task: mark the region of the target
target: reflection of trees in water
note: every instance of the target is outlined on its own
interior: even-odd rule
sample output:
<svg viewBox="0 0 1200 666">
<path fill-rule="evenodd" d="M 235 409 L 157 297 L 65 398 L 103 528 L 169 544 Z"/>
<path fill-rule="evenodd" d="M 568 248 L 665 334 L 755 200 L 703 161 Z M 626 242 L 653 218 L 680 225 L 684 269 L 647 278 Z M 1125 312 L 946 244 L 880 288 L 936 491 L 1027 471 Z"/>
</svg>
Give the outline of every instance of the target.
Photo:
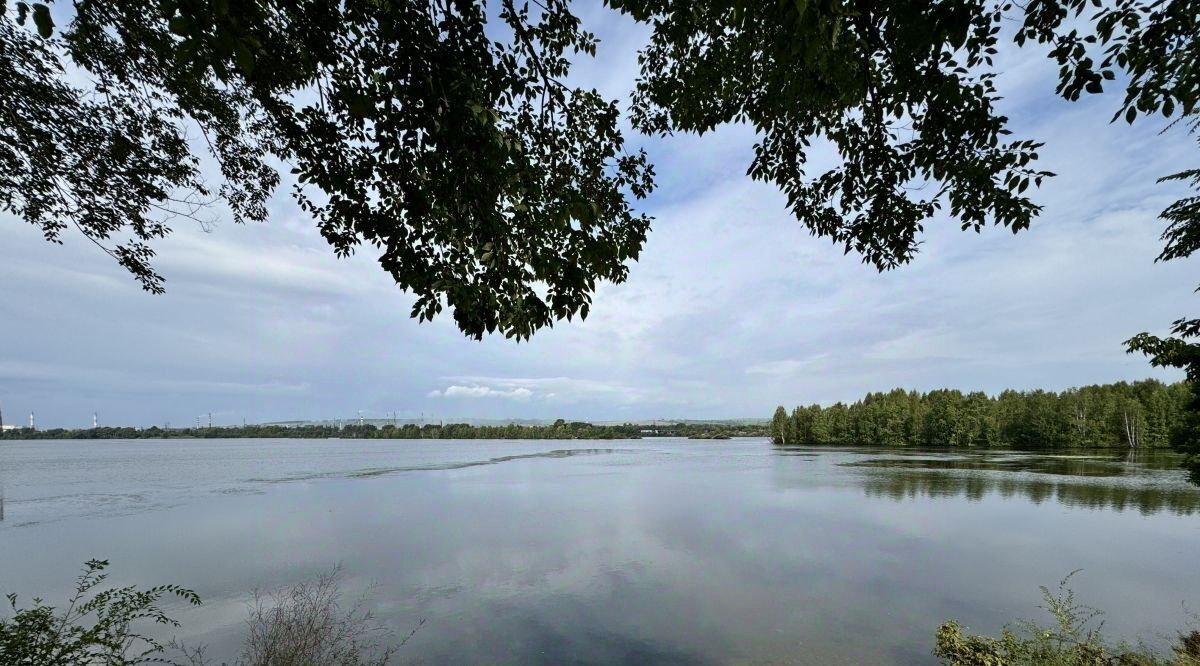
<svg viewBox="0 0 1200 666">
<path fill-rule="evenodd" d="M 970 501 L 978 501 L 993 493 L 1008 498 L 1019 495 L 1037 504 L 1052 500 L 1069 507 L 1079 507 L 1120 511 L 1136 509 L 1146 516 L 1166 510 L 1178 515 L 1190 515 L 1200 510 L 1200 491 L 1190 487 L 1143 485 L 1128 485 L 1116 483 L 1083 483 L 1074 481 L 1031 478 L 1022 476 L 970 474 L 965 475 L 893 469 L 885 471 L 869 472 L 863 482 L 864 492 L 871 497 L 887 497 L 897 501 L 922 497 L 965 497 Z"/>
<path fill-rule="evenodd" d="M 1028 472 L 1081 477 L 1108 477 L 1125 475 L 1129 468 L 1115 459 L 1094 457 L 1038 456 L 1019 455 L 1003 456 L 976 455 L 945 458 L 916 457 L 910 458 L 886 458 L 844 463 L 845 467 L 881 468 L 895 470 L 909 470 L 940 471 L 945 470 L 976 471 Z"/>
</svg>

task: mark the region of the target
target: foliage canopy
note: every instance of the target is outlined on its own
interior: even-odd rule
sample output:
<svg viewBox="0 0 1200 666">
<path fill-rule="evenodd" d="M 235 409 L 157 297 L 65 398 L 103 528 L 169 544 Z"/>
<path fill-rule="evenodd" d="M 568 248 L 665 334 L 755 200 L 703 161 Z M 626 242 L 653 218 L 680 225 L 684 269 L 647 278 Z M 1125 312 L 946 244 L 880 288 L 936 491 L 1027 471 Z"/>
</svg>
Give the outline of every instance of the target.
<svg viewBox="0 0 1200 666">
<path fill-rule="evenodd" d="M 0 208 L 40 227 L 47 240 L 58 242 L 69 225 L 106 249 L 150 291 L 162 292 L 164 279 L 152 268 L 152 241 L 169 233 L 169 221 L 179 216 L 197 219 L 204 206 L 219 198 L 238 221 L 267 219 L 267 200 L 280 179 L 275 165 L 282 159 L 296 177 L 295 197 L 339 256 L 367 243 L 378 249 L 381 267 L 416 298 L 412 316 L 429 319 L 448 305 L 461 331 L 476 338 L 495 330 L 520 339 L 558 319 L 587 314 L 598 280 L 623 281 L 649 230 L 649 218 L 634 212 L 629 202 L 650 192 L 653 173 L 642 153 L 626 153 L 614 101 L 564 84 L 571 53 L 594 53 L 595 37 L 582 29 L 562 0 L 549 0 L 538 13 L 501 0 L 493 31 L 482 3 L 360 0 L 310 2 L 201 0 L 77 0 L 61 27 L 47 4 L 19 2 L 0 21 Z M 203 176 L 199 154 L 206 151 L 220 167 L 221 185 L 214 189 Z M 189 142 L 188 129 L 195 127 L 201 139 Z"/>
<path fill-rule="evenodd" d="M 427 320 L 448 305 L 461 330 L 474 337 L 496 330 L 521 339 L 558 319 L 587 314 L 597 280 L 622 281 L 644 242 L 650 221 L 629 203 L 650 193 L 653 173 L 643 153 L 626 153 L 615 102 L 565 84 L 573 54 L 595 54 L 596 42 L 562 0 L 523 4 L 505 0 L 492 7 L 474 0 L 251 1 L 170 0 L 154 3 L 78 0 L 58 19 L 48 3 L 17 1 L 0 24 L 0 207 L 38 226 L 52 242 L 71 224 L 107 250 L 151 291 L 162 290 L 150 242 L 165 235 L 173 216 L 195 217 L 214 197 L 224 201 L 236 220 L 264 220 L 281 159 L 297 177 L 296 198 L 340 256 L 370 243 L 399 286 L 416 294 L 413 315 Z M 925 223 L 943 207 L 967 230 L 991 223 L 1024 230 L 1041 209 L 1026 193 L 1051 173 L 1035 168 L 1040 142 L 1011 136 L 1006 117 L 998 113 L 995 58 L 1002 41 L 1043 49 L 1060 67 L 1057 93 L 1069 101 L 1113 87 L 1125 89 L 1113 119 L 1154 115 L 1194 122 L 1200 93 L 1200 16 L 1194 0 L 883 1 L 607 0 L 609 5 L 652 27 L 631 109 L 634 126 L 647 133 L 704 132 L 726 122 L 749 122 L 760 133 L 749 175 L 780 186 L 799 221 L 882 270 L 913 259 Z M 1195 197 L 1168 207 L 1165 259 L 1189 255 L 1200 240 Z M 822 173 L 809 173 L 813 144 L 823 139 L 835 149 L 840 164 Z M 201 173 L 198 154 L 206 150 L 219 166 L 222 185 L 212 190 Z M 198 127 L 205 150 L 193 150 L 187 128 Z M 1194 170 L 1166 176 L 1200 185 Z"/>
</svg>

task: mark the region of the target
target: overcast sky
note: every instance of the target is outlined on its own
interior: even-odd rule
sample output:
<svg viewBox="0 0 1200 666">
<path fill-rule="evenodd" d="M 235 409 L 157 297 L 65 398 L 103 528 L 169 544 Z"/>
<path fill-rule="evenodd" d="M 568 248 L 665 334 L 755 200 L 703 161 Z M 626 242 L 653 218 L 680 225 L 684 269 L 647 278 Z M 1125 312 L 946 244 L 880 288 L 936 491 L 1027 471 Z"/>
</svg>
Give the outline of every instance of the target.
<svg viewBox="0 0 1200 666">
<path fill-rule="evenodd" d="M 643 208 L 656 219 L 647 245 L 627 284 L 601 287 L 587 322 L 564 322 L 520 345 L 496 336 L 479 342 L 461 337 L 448 317 L 421 325 L 407 316 L 411 302 L 376 265 L 370 249 L 339 261 L 281 187 L 268 224 L 241 227 L 225 221 L 208 234 L 182 223 L 156 248 L 169 293 L 152 297 L 85 239 L 68 234 L 62 246 L 46 244 L 36 228 L 11 218 L 0 219 L 0 402 L 6 422 L 24 422 L 36 410 L 40 426 L 85 426 L 97 411 L 103 424 L 188 424 L 209 411 L 218 424 L 277 420 L 399 416 L 440 419 L 526 417 L 596 419 L 764 417 L 778 404 L 850 401 L 873 389 L 954 387 L 965 390 L 1052 389 L 1148 377 L 1179 379 L 1123 352 L 1122 341 L 1141 330 L 1163 332 L 1173 319 L 1194 312 L 1195 266 L 1183 261 L 1154 265 L 1162 226 L 1155 215 L 1183 190 L 1154 181 L 1194 163 L 1196 144 L 1179 133 L 1160 136 L 1161 123 L 1110 125 L 1116 94 L 1070 104 L 1053 97 L 1055 68 L 1039 52 L 1003 52 L 1003 106 L 1019 136 L 1044 140 L 1042 167 L 1061 174 L 1033 195 L 1046 209 L 1033 228 L 1015 236 L 1002 228 L 967 234 L 946 218 L 928 223 L 923 249 L 913 264 L 883 275 L 806 231 L 787 211 L 778 190 L 745 177 L 754 137 L 745 127 L 728 127 L 706 137 L 640 138 L 656 165 L 660 188 Z M 645 30 L 600 7 L 580 7 L 586 26 L 603 39 L 597 59 L 577 66 L 576 81 L 627 100 Z"/>
</svg>

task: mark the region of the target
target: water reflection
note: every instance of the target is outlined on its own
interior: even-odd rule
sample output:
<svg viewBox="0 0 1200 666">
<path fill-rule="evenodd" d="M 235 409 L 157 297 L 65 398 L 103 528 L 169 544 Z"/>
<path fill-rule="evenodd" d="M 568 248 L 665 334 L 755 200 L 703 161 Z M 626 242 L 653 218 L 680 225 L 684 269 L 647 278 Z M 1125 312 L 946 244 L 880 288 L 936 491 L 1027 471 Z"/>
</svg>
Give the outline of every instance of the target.
<svg viewBox="0 0 1200 666">
<path fill-rule="evenodd" d="M 1184 482 L 1173 461 L 1166 456 L 1144 456 L 1136 462 L 1102 456 L 1053 456 L 993 453 L 980 455 L 931 456 L 923 455 L 875 458 L 845 462 L 840 466 L 860 470 L 862 487 L 868 497 L 885 497 L 895 500 L 962 497 L 975 503 L 993 495 L 1004 498 L 1022 497 L 1035 504 L 1054 501 L 1065 506 L 1099 510 L 1136 511 L 1147 516 L 1164 511 L 1179 515 L 1191 515 L 1200 510 L 1200 489 Z"/>
<path fill-rule="evenodd" d="M 893 469 L 1028 472 L 1042 474 L 1094 477 L 1108 477 L 1121 476 L 1127 470 L 1122 463 L 1108 459 L 1092 457 L 1050 457 L 1017 455 L 1011 456 L 998 456 L 977 455 L 948 458 L 929 458 L 875 459 L 845 463 L 850 467 L 875 467 Z"/>
<path fill-rule="evenodd" d="M 64 598 L 80 562 L 94 556 L 111 560 L 123 584 L 184 583 L 201 593 L 205 606 L 178 610 L 180 639 L 209 645 L 213 658 L 231 658 L 240 648 L 248 589 L 296 583 L 341 563 L 349 599 L 372 587 L 377 618 L 400 635 L 428 619 L 402 654 L 404 662 L 522 664 L 928 664 L 934 627 L 951 616 L 980 631 L 996 631 L 1007 621 L 1036 614 L 1037 588 L 1082 567 L 1078 591 L 1089 604 L 1113 610 L 1106 627 L 1117 640 L 1172 631 L 1180 620 L 1180 602 L 1200 603 L 1200 578 L 1184 575 L 1200 547 L 1200 491 L 1187 485 L 1175 461 L 982 452 L 774 447 L 765 440 L 701 441 L 664 439 L 614 442 L 599 450 L 594 442 L 314 440 L 6 443 L 0 447 L 0 479 L 8 504 L 0 532 L 0 592 Z"/>
</svg>

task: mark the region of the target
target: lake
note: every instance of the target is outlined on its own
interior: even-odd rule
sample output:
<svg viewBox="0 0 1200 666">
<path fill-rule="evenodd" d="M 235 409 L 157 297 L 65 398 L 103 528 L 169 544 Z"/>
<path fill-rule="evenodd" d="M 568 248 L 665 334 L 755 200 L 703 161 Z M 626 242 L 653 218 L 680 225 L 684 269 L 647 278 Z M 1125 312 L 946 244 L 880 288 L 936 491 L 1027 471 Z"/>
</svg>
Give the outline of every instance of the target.
<svg viewBox="0 0 1200 666">
<path fill-rule="evenodd" d="M 954 617 L 976 631 L 994 632 L 1009 620 L 1038 617 L 1039 585 L 1051 586 L 1076 569 L 1071 585 L 1084 602 L 1107 610 L 1106 632 L 1162 645 L 1200 606 L 1200 493 L 1168 459 L 1148 457 L 1132 463 L 1110 456 L 854 449 L 782 449 L 760 439 L 713 441 L 648 439 L 624 441 L 157 440 L 0 442 L 0 491 L 5 499 L 0 532 L 0 590 L 59 603 L 87 558 L 110 559 L 113 584 L 178 583 L 195 589 L 206 602 L 199 608 L 170 607 L 183 626 L 174 635 L 209 645 L 210 657 L 235 655 L 251 590 L 298 582 L 338 566 L 347 596 L 366 594 L 377 615 L 402 638 L 424 618 L 425 622 L 399 654 L 399 663 L 929 664 L 937 624 Z"/>
</svg>

